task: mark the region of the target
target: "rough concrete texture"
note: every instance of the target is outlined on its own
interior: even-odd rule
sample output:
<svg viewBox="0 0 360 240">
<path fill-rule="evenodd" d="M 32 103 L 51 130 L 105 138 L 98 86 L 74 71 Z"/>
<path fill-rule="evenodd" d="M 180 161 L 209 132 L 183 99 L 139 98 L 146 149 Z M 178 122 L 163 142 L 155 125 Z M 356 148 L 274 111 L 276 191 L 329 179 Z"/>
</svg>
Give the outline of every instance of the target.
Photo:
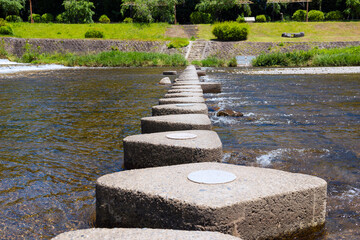
<svg viewBox="0 0 360 240">
<path fill-rule="evenodd" d="M 195 103 L 191 106 L 179 106 L 176 104 L 170 104 L 153 106 L 152 109 L 152 115 L 155 116 L 167 115 L 182 114 L 203 114 L 208 115 L 208 109 L 206 104 L 195 104 Z"/>
<path fill-rule="evenodd" d="M 180 97 L 178 98 L 165 98 L 159 99 L 159 103 L 160 105 L 167 104 L 187 103 L 205 103 L 205 102 L 204 98 L 200 97 Z"/>
<path fill-rule="evenodd" d="M 208 116 L 203 114 L 179 114 L 175 115 L 166 115 L 149 117 L 145 117 L 141 119 L 141 133 L 150 133 L 170 131 L 193 130 L 211 130 L 211 122 Z"/>
<path fill-rule="evenodd" d="M 202 89 L 187 89 L 180 88 L 176 89 L 172 89 L 168 90 L 168 92 L 169 94 L 174 93 L 183 93 L 181 92 L 187 93 L 185 92 L 190 93 L 203 93 Z"/>
<path fill-rule="evenodd" d="M 164 85 L 171 85 L 171 81 L 169 77 L 164 77 L 166 78 L 162 78 L 159 83 L 159 84 Z"/>
<path fill-rule="evenodd" d="M 190 230 L 204 230 L 217 231 L 248 239 L 270 239 L 313 227 L 323 225 L 325 220 L 326 206 L 327 183 L 322 179 L 308 175 L 291 173 L 267 168 L 259 168 L 217 163 L 194 163 L 165 167 L 161 167 L 119 172 L 103 176 L 97 180 L 96 189 L 96 224 L 101 227 L 139 227 L 166 228 Z M 237 179 L 231 183 L 211 185 L 199 184 L 190 181 L 186 178 L 190 172 L 207 169 L 216 169 L 230 172 L 236 175 Z"/>
<path fill-rule="evenodd" d="M 222 89 L 221 87 L 221 83 L 211 82 L 201 82 L 200 84 L 203 91 L 203 93 L 221 93 Z"/>
<path fill-rule="evenodd" d="M 173 86 L 177 86 L 190 85 L 199 85 L 200 87 L 201 83 L 198 81 L 177 81 L 177 82 L 173 84 Z"/>
<path fill-rule="evenodd" d="M 222 157 L 222 144 L 216 132 L 204 130 L 188 130 L 184 131 L 163 132 L 147 134 L 135 135 L 126 137 L 123 141 L 124 149 L 124 164 L 127 169 L 131 169 L 173 165 L 180 164 L 198 162 L 212 162 L 221 161 Z M 181 140 L 176 140 L 167 138 L 166 135 L 174 133 L 182 133 L 184 132 L 198 135 L 195 139 Z"/>
<path fill-rule="evenodd" d="M 203 88 L 199 85 L 202 83 L 198 83 L 197 85 L 186 85 L 172 86 L 171 89 L 201 89 Z"/>
<path fill-rule="evenodd" d="M 195 93 L 183 92 L 181 93 L 173 93 L 165 94 L 164 98 L 171 98 L 186 97 L 203 97 L 203 93 Z"/>
<path fill-rule="evenodd" d="M 122 228 L 109 229 L 103 228 L 94 228 L 90 229 L 86 229 L 67 232 L 59 235 L 52 240 L 112 240 L 116 239 L 121 240 L 241 240 L 233 236 L 220 233 L 216 232 L 202 231 L 192 231 L 161 229 L 150 229 L 142 228 L 144 229 L 136 228 L 132 229 Z"/>
<path fill-rule="evenodd" d="M 199 77 L 202 76 L 206 76 L 206 71 L 199 70 L 198 69 L 197 74 Z"/>
</svg>

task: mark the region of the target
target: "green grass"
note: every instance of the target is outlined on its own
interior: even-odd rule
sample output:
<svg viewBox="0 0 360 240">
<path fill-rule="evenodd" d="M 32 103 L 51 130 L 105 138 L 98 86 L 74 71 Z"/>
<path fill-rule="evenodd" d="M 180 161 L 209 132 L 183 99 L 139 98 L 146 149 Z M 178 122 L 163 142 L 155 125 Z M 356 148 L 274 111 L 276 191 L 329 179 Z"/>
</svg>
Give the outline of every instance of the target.
<svg viewBox="0 0 360 240">
<path fill-rule="evenodd" d="M 295 42 L 320 42 L 343 41 L 360 41 L 360 22 L 307 22 L 309 23 L 301 22 L 271 22 L 267 23 L 253 23 L 249 24 L 249 33 L 247 41 L 250 42 L 284 42 L 288 41 Z M 214 39 L 216 38 L 211 32 L 214 25 L 206 24 L 198 25 L 199 33 L 199 38 L 207 40 Z M 301 32 L 305 32 L 305 37 L 299 38 L 282 38 L 281 35 L 283 32 L 292 33 Z"/>
<path fill-rule="evenodd" d="M 183 56 L 179 54 L 175 54 L 171 55 L 156 53 L 132 52 L 124 52 L 116 51 L 104 52 L 96 54 L 79 55 L 70 53 L 66 54 L 39 54 L 35 51 L 29 50 L 17 61 L 38 64 L 61 64 L 67 66 L 76 66 L 99 67 L 142 67 L 155 66 L 159 67 L 168 66 L 186 66 L 187 62 Z"/>
<path fill-rule="evenodd" d="M 85 39 L 85 33 L 90 29 L 95 28 L 102 31 L 105 35 L 104 39 L 131 40 L 148 40 L 152 41 L 157 40 L 163 41 L 171 39 L 171 38 L 165 36 L 166 29 L 171 25 L 165 23 L 155 23 L 149 24 L 129 23 L 103 24 L 99 23 L 87 24 L 68 24 L 46 23 L 36 23 L 32 24 L 25 22 L 21 23 L 8 23 L 12 28 L 14 33 L 13 37 L 26 38 L 40 38 L 63 39 Z"/>
<path fill-rule="evenodd" d="M 360 66 L 360 46 L 356 46 L 354 47 L 339 48 L 327 49 L 322 49 L 320 50 L 316 48 L 308 51 L 297 51 L 285 53 L 277 52 L 266 54 L 260 54 L 257 58 L 253 60 L 253 66 L 261 67 L 280 66 L 284 67 L 317 66 Z"/>
</svg>

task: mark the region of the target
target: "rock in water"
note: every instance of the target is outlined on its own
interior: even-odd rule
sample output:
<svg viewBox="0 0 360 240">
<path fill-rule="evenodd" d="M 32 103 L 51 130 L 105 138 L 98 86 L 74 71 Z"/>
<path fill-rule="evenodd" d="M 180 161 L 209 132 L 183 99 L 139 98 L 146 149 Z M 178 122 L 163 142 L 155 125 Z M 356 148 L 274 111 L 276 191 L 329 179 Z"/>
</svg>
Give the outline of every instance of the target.
<svg viewBox="0 0 360 240">
<path fill-rule="evenodd" d="M 170 85 L 171 83 L 171 81 L 169 77 L 164 77 L 166 78 L 161 79 L 159 83 L 159 84 L 164 85 Z"/>
<path fill-rule="evenodd" d="M 224 110 L 222 110 L 217 113 L 217 116 L 224 116 L 237 117 L 241 117 L 244 115 L 240 112 L 237 112 L 232 110 L 226 109 Z"/>
</svg>

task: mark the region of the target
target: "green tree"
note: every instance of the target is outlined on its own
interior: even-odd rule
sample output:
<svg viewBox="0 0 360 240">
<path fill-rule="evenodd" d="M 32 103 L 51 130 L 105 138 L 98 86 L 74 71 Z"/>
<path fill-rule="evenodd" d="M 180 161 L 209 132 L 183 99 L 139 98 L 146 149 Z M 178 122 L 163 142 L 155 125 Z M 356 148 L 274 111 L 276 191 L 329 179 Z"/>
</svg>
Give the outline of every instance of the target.
<svg viewBox="0 0 360 240">
<path fill-rule="evenodd" d="M 347 7 L 344 11 L 345 14 L 349 16 L 348 17 L 349 19 L 351 15 L 352 20 L 360 16 L 360 0 L 346 0 L 346 7 Z"/>
<path fill-rule="evenodd" d="M 133 9 L 135 12 L 132 17 L 138 21 L 143 22 L 153 22 L 156 20 L 166 22 L 173 22 L 175 18 L 176 5 L 183 2 L 183 0 L 124 0 L 122 6 L 121 13 L 124 14 L 126 10 Z"/>
<path fill-rule="evenodd" d="M 93 21 L 92 17 L 95 13 L 95 12 L 91 10 L 95 8 L 93 3 L 87 0 L 66 0 L 62 3 L 65 9 L 65 13 L 64 11 L 63 16 L 65 22 L 76 23 L 92 23 Z"/>
<path fill-rule="evenodd" d="M 199 11 L 201 12 L 210 13 L 211 15 L 216 17 L 219 18 L 221 14 L 221 12 L 232 8 L 240 5 L 237 0 L 201 0 L 200 3 L 197 4 L 195 8 Z"/>
<path fill-rule="evenodd" d="M 18 15 L 20 11 L 21 10 L 23 9 L 25 4 L 25 0 L 0 0 L 0 9 L 2 16 L 7 17 L 5 16 L 12 15 Z"/>
</svg>

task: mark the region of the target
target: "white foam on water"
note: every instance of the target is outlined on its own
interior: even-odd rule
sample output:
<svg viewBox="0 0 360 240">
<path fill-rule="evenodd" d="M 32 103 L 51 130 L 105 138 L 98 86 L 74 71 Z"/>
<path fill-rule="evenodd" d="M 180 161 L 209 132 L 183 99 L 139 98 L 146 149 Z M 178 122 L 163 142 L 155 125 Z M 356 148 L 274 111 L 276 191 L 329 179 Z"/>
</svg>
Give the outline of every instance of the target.
<svg viewBox="0 0 360 240">
<path fill-rule="evenodd" d="M 274 161 L 277 159 L 281 158 L 284 153 L 287 153 L 295 151 L 295 152 L 302 153 L 306 150 L 304 149 L 294 149 L 282 148 L 278 148 L 280 149 L 273 150 L 264 155 L 262 155 L 256 158 L 257 163 L 263 166 L 268 166 Z"/>
<path fill-rule="evenodd" d="M 61 65 L 52 64 L 42 65 L 29 65 L 17 64 L 12 65 L 8 65 L 0 66 L 0 74 L 14 73 L 28 71 L 37 71 L 52 70 L 65 69 L 72 68 Z"/>
<path fill-rule="evenodd" d="M 12 62 L 7 59 L 0 59 L 0 66 L 3 65 L 18 65 L 22 63 Z"/>
</svg>

